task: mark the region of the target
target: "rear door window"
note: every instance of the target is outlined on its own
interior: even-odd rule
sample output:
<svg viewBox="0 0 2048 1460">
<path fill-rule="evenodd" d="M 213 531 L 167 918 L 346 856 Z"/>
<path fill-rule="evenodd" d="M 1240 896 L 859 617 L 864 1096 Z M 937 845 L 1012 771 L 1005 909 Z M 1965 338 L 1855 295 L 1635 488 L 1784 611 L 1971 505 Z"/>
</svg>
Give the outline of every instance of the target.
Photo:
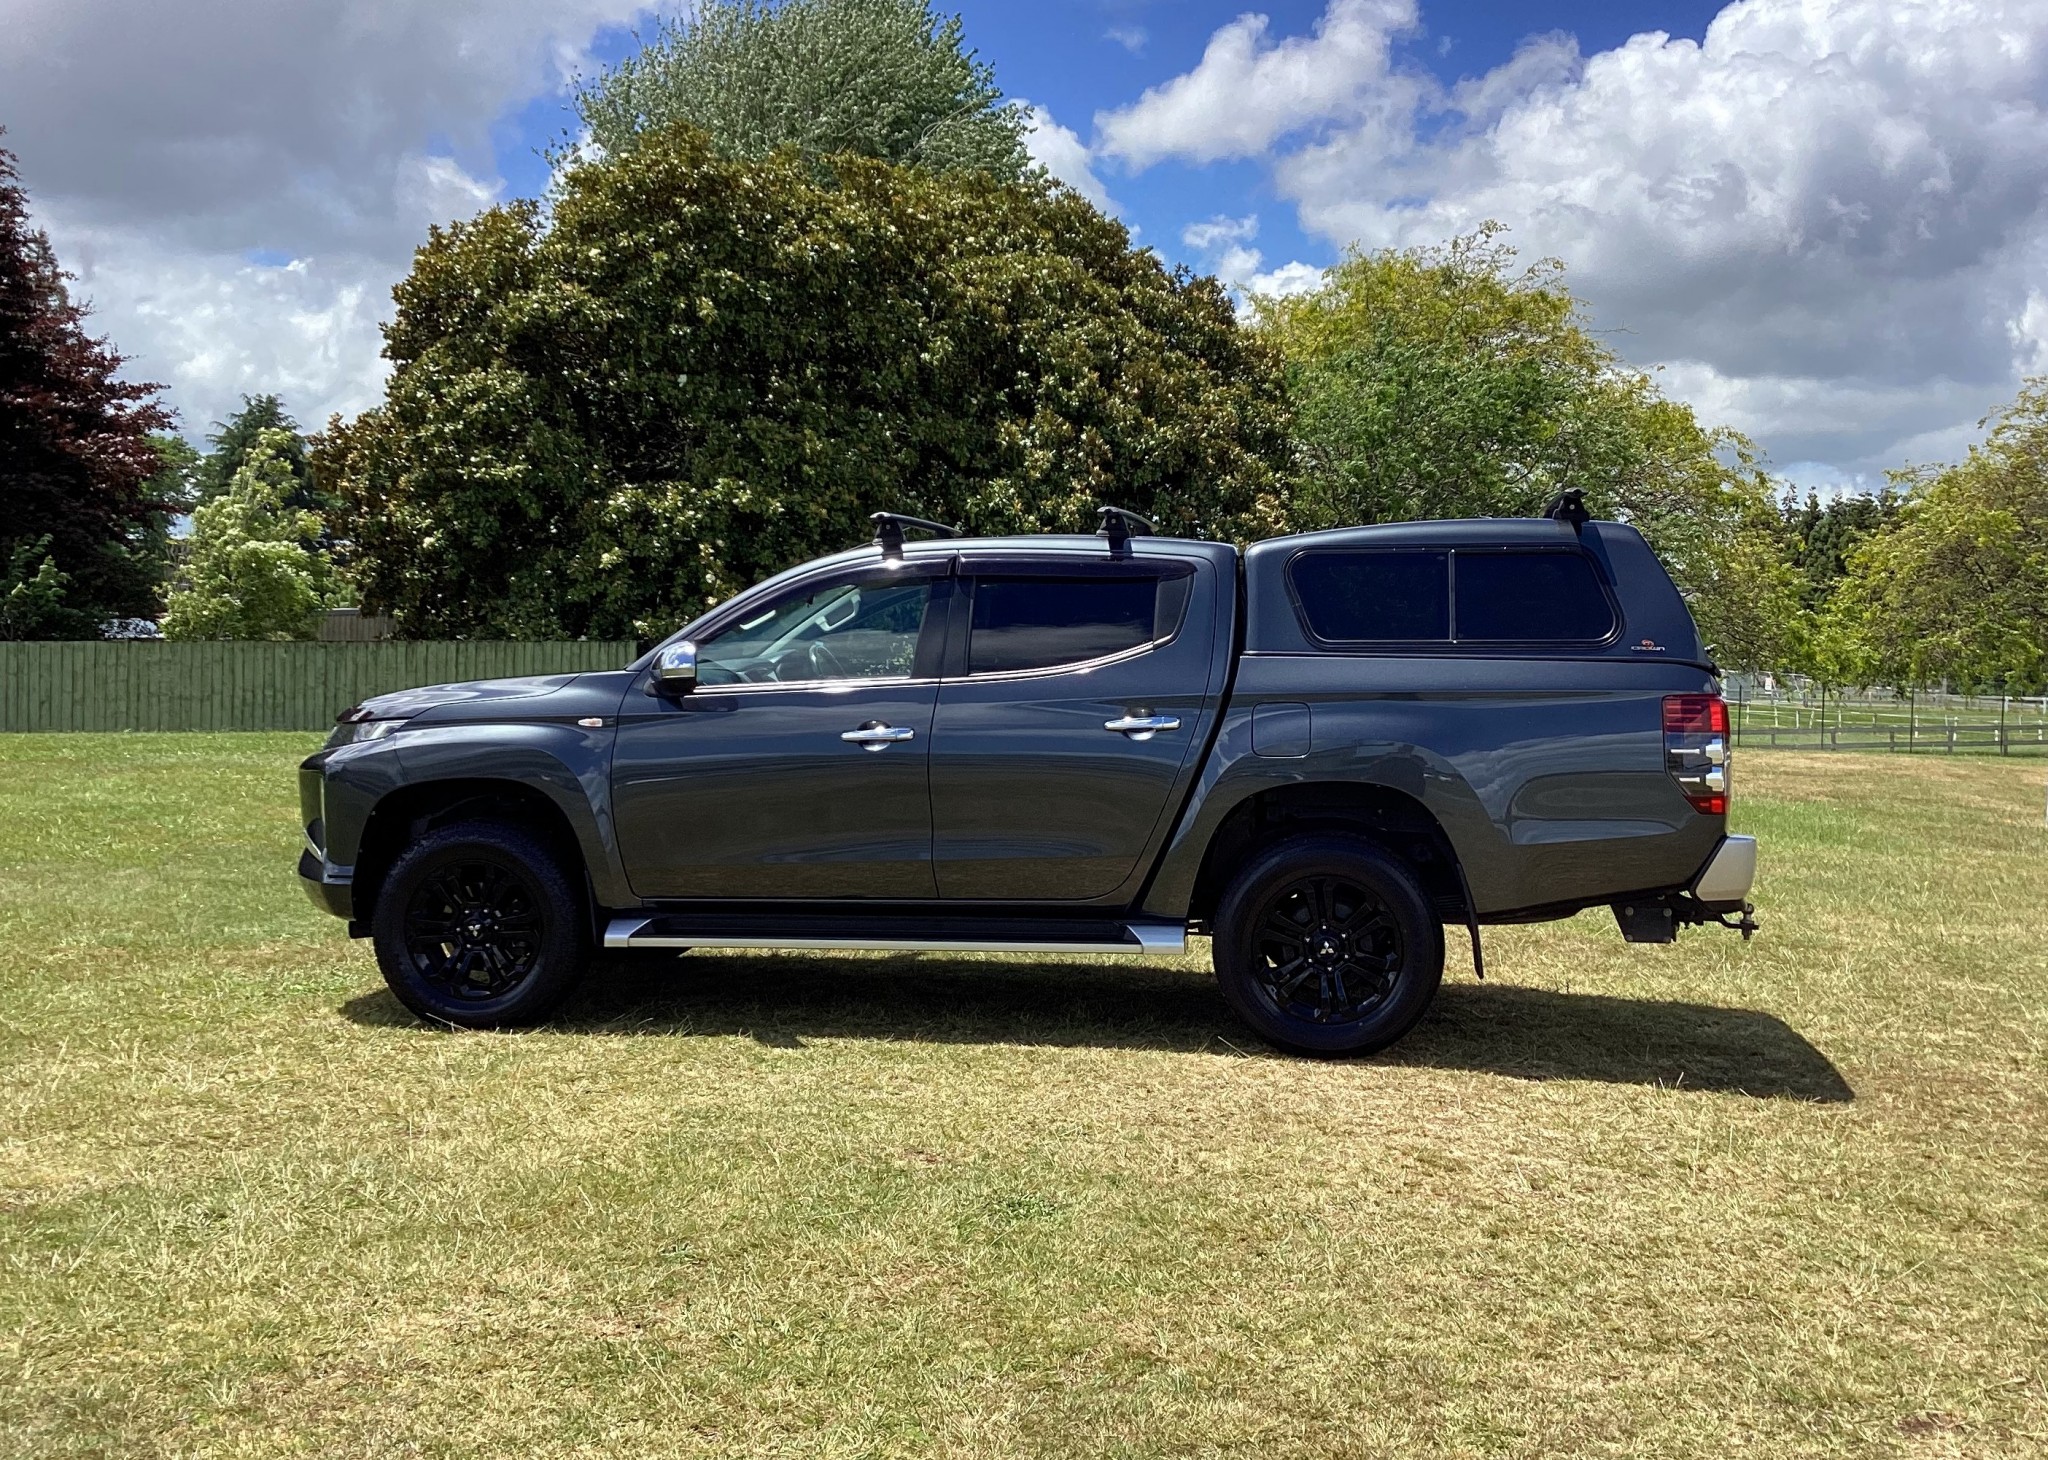
<svg viewBox="0 0 2048 1460">
<path fill-rule="evenodd" d="M 1307 551 L 1294 559 L 1288 569 L 1294 593 L 1311 633 L 1321 640 L 1336 642 L 1439 642 L 1449 640 L 1451 628 L 1449 554 L 1442 551 L 1384 550 Z"/>
<path fill-rule="evenodd" d="M 1616 627 L 1613 607 L 1591 562 L 1582 553 L 1570 551 L 1459 551 L 1455 557 L 1456 637 L 1461 642 L 1592 643 L 1610 638 Z"/>
<path fill-rule="evenodd" d="M 1039 669 L 1088 661 L 1139 647 L 1157 638 L 1162 596 L 1160 579 L 1152 577 L 1004 577 L 981 577 L 975 582 L 967 668 L 973 674 Z"/>
</svg>

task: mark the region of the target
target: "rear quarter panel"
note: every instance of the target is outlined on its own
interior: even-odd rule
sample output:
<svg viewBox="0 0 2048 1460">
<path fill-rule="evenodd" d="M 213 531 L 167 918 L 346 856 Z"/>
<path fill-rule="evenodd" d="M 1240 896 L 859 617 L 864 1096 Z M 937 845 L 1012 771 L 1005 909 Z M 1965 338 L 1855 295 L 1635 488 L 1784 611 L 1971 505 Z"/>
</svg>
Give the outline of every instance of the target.
<svg viewBox="0 0 2048 1460">
<path fill-rule="evenodd" d="M 1566 902 L 1586 902 L 1685 883 L 1707 858 L 1724 830 L 1723 819 L 1697 814 L 1664 768 L 1661 700 L 1665 694 L 1713 690 L 1714 678 L 1696 667 L 1660 661 L 1311 654 L 1245 654 L 1218 739 L 1148 897 L 1145 910 L 1167 917 L 1185 913 L 1208 841 L 1233 809 L 1260 791 L 1291 784 L 1355 782 L 1397 790 L 1421 802 L 1442 825 L 1460 859 L 1481 918 Z M 1307 706 L 1306 754 L 1257 754 L 1251 728 L 1260 705 Z"/>
</svg>

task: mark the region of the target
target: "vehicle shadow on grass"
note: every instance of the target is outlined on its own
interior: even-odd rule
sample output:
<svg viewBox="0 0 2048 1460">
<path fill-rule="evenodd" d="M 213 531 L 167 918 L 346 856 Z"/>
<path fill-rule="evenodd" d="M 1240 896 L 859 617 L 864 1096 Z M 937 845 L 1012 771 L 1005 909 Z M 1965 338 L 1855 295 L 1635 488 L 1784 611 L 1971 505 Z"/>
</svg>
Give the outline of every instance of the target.
<svg viewBox="0 0 2048 1460">
<path fill-rule="evenodd" d="M 866 1039 L 916 1042 L 1167 1050 L 1230 1057 L 1280 1057 L 1233 1017 L 1212 979 L 1183 968 L 1092 963 L 758 956 L 701 953 L 677 959 L 603 959 L 581 993 L 547 1026 L 556 1032 L 611 1036 L 746 1036 L 769 1046 L 799 1048 L 809 1039 Z M 1755 1010 L 1459 981 L 1445 985 L 1428 1017 L 1400 1044 L 1364 1063 L 1477 1071 L 1530 1080 L 1591 1080 L 1833 1103 L 1853 1100 L 1852 1089 L 1829 1060 L 1782 1020 Z M 340 1012 L 359 1025 L 419 1027 L 419 1022 L 382 989 L 347 1002 Z"/>
</svg>

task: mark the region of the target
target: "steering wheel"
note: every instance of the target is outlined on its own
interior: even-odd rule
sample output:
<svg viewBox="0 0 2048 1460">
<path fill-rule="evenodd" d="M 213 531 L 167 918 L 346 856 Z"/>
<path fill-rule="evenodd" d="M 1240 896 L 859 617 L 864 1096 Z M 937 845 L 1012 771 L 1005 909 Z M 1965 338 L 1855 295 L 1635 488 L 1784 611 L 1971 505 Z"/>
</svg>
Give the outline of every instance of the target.
<svg viewBox="0 0 2048 1460">
<path fill-rule="evenodd" d="M 824 641 L 818 639 L 808 646 L 807 656 L 814 678 L 827 680 L 848 678 L 852 677 L 846 665 Z"/>
</svg>

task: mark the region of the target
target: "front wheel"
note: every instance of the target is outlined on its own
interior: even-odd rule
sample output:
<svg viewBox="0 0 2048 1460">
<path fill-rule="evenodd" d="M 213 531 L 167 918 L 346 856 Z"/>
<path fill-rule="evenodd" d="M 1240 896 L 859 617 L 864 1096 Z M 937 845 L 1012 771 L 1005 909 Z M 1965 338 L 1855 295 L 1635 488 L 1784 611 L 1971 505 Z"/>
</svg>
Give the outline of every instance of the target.
<svg viewBox="0 0 2048 1460">
<path fill-rule="evenodd" d="M 436 830 L 405 850 L 386 877 L 373 917 L 373 942 L 382 973 L 395 996 L 412 1011 L 428 1019 L 475 1028 L 533 1023 L 550 1011 L 574 985 L 588 959 L 590 940 L 581 896 L 549 849 L 525 828 L 494 822 L 467 822 Z"/>
<path fill-rule="evenodd" d="M 1239 872 L 1218 903 L 1212 952 L 1221 989 L 1240 1017 L 1270 1043 L 1295 1053 L 1323 1056 L 1374 1052 L 1401 1038 L 1421 1019 L 1439 987 L 1445 953 L 1441 926 L 1410 869 L 1371 843 L 1341 835 L 1314 835 L 1283 842 L 1258 855 Z"/>
</svg>

